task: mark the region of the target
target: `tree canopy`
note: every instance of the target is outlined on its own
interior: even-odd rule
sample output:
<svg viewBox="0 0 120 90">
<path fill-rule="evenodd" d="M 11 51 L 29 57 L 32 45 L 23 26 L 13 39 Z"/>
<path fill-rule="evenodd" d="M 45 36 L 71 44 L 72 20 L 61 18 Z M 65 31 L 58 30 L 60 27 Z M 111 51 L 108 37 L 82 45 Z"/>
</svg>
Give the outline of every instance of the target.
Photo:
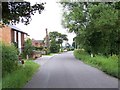
<svg viewBox="0 0 120 90">
<path fill-rule="evenodd" d="M 76 33 L 76 37 L 75 40 L 79 48 L 83 48 L 87 51 L 91 53 L 96 54 L 100 53 L 106 55 L 111 55 L 115 54 L 118 55 L 120 51 L 119 49 L 120 47 L 120 35 L 119 37 L 120 29 L 119 11 L 120 7 L 119 9 L 120 2 L 87 2 L 89 3 L 83 2 L 75 2 L 71 3 L 67 2 L 68 3 L 62 3 L 62 4 L 64 8 L 63 19 L 63 23 L 62 23 L 64 27 L 68 29 L 70 32 L 74 32 Z"/>
<path fill-rule="evenodd" d="M 56 31 L 52 31 L 54 32 L 50 32 L 49 35 L 51 41 L 54 40 L 59 44 L 62 44 L 64 40 L 65 41 L 68 41 L 67 35 L 65 34 L 60 33 Z"/>
<path fill-rule="evenodd" d="M 50 51 L 54 53 L 55 52 L 59 52 L 60 47 L 62 47 L 63 40 L 64 41 L 68 41 L 67 35 L 65 34 L 60 33 L 56 31 L 52 31 L 54 32 L 49 32 L 50 42 Z"/>
<path fill-rule="evenodd" d="M 33 48 L 31 39 L 27 39 L 25 42 L 24 46 L 23 53 L 22 53 L 24 58 L 27 58 L 27 54 L 30 58 L 33 52 L 34 48 L 34 46 Z"/>
<path fill-rule="evenodd" d="M 44 4 L 46 3 L 37 3 L 31 6 L 30 2 L 28 2 L 21 0 L 21 3 L 20 1 L 18 2 L 10 1 L 12 2 L 6 1 L 8 2 L 2 2 L 2 22 L 6 24 L 9 23 L 15 24 L 21 22 L 25 24 L 26 25 L 30 23 L 31 19 L 31 15 L 33 15 L 37 12 L 39 12 L 40 15 L 41 13 L 41 11 L 44 10 Z"/>
</svg>

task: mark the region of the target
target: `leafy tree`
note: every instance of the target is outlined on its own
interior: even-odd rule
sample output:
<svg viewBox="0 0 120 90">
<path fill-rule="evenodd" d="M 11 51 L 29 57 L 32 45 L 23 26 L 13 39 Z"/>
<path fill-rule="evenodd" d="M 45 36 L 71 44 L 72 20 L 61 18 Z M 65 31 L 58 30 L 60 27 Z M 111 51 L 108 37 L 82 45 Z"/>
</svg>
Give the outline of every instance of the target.
<svg viewBox="0 0 120 90">
<path fill-rule="evenodd" d="M 54 40 L 52 39 L 56 40 L 58 37 L 59 39 L 59 37 L 61 33 L 57 32 L 58 31 L 54 31 L 49 33 L 50 40 Z"/>
<path fill-rule="evenodd" d="M 61 45 L 62 48 L 62 46 L 63 41 L 68 41 L 67 35 L 65 34 L 60 34 L 58 38 L 57 43 Z"/>
<path fill-rule="evenodd" d="M 118 10 L 119 8 L 119 3 L 115 3 L 111 2 L 112 3 L 107 2 L 99 3 L 100 2 L 94 3 L 70 3 L 68 2 L 63 4 L 64 8 L 65 8 L 63 16 L 63 25 L 71 32 L 75 32 L 76 34 L 76 38 L 75 38 L 77 45 L 81 48 L 83 48 L 90 53 L 93 53 L 94 55 L 100 53 L 108 56 L 109 55 L 117 54 L 118 56 L 120 46 L 119 41 L 120 38 L 118 34 L 120 33 L 119 24 L 120 22 L 118 18 L 119 14 Z M 85 6 L 86 8 L 83 7 Z M 67 6 L 67 11 L 66 9 Z"/>
<path fill-rule="evenodd" d="M 72 47 L 76 48 L 75 44 L 75 40 L 72 44 Z"/>
<path fill-rule="evenodd" d="M 33 45 L 32 47 L 32 43 L 31 39 L 28 39 L 25 41 L 23 53 L 23 57 L 26 58 L 28 54 L 29 57 L 31 57 L 32 53 L 34 49 Z"/>
<path fill-rule="evenodd" d="M 62 44 L 63 42 L 63 40 L 62 39 L 58 39 L 57 42 L 58 44 Z"/>
<path fill-rule="evenodd" d="M 113 6 L 107 4 L 101 3 L 100 3 L 96 6 L 92 5 L 90 11 L 91 16 L 90 16 L 92 24 L 91 26 L 91 22 L 89 26 L 91 28 L 90 30 L 91 30 L 91 34 L 93 34 L 93 36 L 91 36 L 96 38 L 94 38 L 93 38 L 91 42 L 93 42 L 96 44 L 91 46 L 93 46 L 92 50 L 93 48 L 94 50 L 96 46 L 96 50 L 93 51 L 96 51 L 101 52 L 101 53 L 109 55 L 109 54 L 113 55 L 111 54 L 118 54 L 113 52 L 117 50 L 115 49 L 118 48 L 113 46 L 116 46 L 117 43 L 115 43 L 117 39 L 118 36 L 117 35 L 119 34 L 115 33 L 119 31 L 116 27 L 116 22 L 118 19 L 118 14 L 117 9 L 116 11 L 114 7 L 113 9 Z M 86 34 L 89 36 L 90 33 L 90 32 L 88 32 L 89 34 Z M 97 33 L 94 35 L 94 34 L 96 31 Z M 87 31 L 89 31 L 88 29 Z M 94 36 L 96 35 L 96 37 Z"/>
<path fill-rule="evenodd" d="M 30 3 L 25 1 L 23 3 L 23 0 L 21 0 L 21 3 L 20 1 L 18 2 L 13 1 L 9 2 L 10 1 L 4 2 L 2 2 L 2 19 L 3 23 L 13 23 L 11 24 L 15 23 L 14 24 L 21 22 L 25 24 L 26 25 L 30 23 L 31 19 L 31 15 L 34 15 L 36 12 L 37 10 L 39 13 L 40 14 L 43 9 L 44 11 L 44 4 L 46 3 L 39 3 L 41 4 L 36 3 L 35 5 L 31 6 Z"/>
<path fill-rule="evenodd" d="M 67 35 L 66 34 L 62 34 L 58 37 L 61 38 L 63 40 L 68 41 Z"/>
<path fill-rule="evenodd" d="M 54 32 L 50 32 L 49 35 L 51 41 L 56 41 L 56 43 L 61 45 L 62 46 L 63 41 L 68 41 L 67 35 L 66 34 L 62 34 L 56 31 L 52 31 Z"/>
<path fill-rule="evenodd" d="M 52 40 L 50 44 L 51 44 L 50 47 L 50 51 L 51 53 L 55 53 L 59 52 L 60 46 L 61 45 L 57 44 L 58 43 L 54 40 Z"/>
<path fill-rule="evenodd" d="M 66 34 L 62 34 L 56 31 L 52 31 L 54 32 L 50 32 L 49 35 L 51 41 L 50 44 L 50 51 L 53 52 L 59 52 L 58 48 L 59 49 L 63 47 L 62 46 L 63 41 L 68 41 L 67 35 Z"/>
<path fill-rule="evenodd" d="M 77 3 L 76 2 L 72 3 L 66 3 L 68 4 L 64 3 L 65 4 L 64 7 L 65 9 L 67 6 L 67 10 L 65 12 L 64 10 L 63 16 L 62 25 L 66 28 L 68 28 L 69 32 L 75 32 L 77 34 L 80 28 L 84 27 L 84 20 L 85 20 L 83 12 L 82 14 L 83 8 L 83 4 L 79 3 L 81 2 Z"/>
</svg>

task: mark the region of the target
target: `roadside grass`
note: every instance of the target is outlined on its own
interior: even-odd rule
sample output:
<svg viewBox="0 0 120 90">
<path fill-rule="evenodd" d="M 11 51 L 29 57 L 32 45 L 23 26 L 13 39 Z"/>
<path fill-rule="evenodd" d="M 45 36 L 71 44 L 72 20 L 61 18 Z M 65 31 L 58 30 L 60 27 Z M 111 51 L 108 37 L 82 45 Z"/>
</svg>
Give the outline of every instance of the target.
<svg viewBox="0 0 120 90">
<path fill-rule="evenodd" d="M 10 74 L 6 75 L 2 80 L 2 86 L 3 90 L 5 88 L 20 88 L 24 87 L 24 86 L 32 77 L 34 73 L 38 70 L 39 66 L 38 64 L 30 60 L 26 60 L 25 62 L 25 66 L 21 66 L 19 69 L 15 71 Z"/>
<path fill-rule="evenodd" d="M 2 90 L 2 79 L 0 79 L 0 90 Z"/>
<path fill-rule="evenodd" d="M 90 55 L 86 52 L 82 50 L 75 50 L 74 52 L 74 56 L 78 59 L 83 61 L 83 62 L 88 64 L 99 69 L 108 74 L 112 76 L 116 77 L 120 79 L 120 71 L 117 70 L 119 70 L 118 67 L 119 69 L 118 62 L 118 56 L 111 56 L 107 58 L 107 57 L 101 55 L 97 55 L 94 57 L 90 57 Z"/>
</svg>

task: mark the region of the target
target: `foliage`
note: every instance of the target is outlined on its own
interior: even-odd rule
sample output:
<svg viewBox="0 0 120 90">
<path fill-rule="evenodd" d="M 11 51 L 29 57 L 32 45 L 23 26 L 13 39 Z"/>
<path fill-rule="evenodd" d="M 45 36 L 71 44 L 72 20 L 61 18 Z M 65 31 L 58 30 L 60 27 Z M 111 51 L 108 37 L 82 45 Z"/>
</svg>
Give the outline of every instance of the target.
<svg viewBox="0 0 120 90">
<path fill-rule="evenodd" d="M 83 50 L 76 50 L 75 49 L 74 54 L 76 58 L 81 60 L 86 63 L 91 65 L 103 71 L 108 74 L 109 74 L 118 78 L 120 78 L 119 74 L 120 74 L 118 70 L 119 66 L 118 68 L 118 56 L 111 56 L 108 58 L 104 56 L 98 55 L 95 57 L 90 57 L 90 55 L 86 52 Z"/>
<path fill-rule="evenodd" d="M 23 52 L 23 57 L 26 58 L 27 54 L 30 58 L 34 49 L 33 45 L 32 47 L 32 43 L 31 39 L 27 39 L 25 42 Z"/>
<path fill-rule="evenodd" d="M 48 55 L 49 55 L 51 51 L 50 50 L 49 48 L 45 47 L 44 46 L 43 51 L 45 51 L 45 54 Z"/>
<path fill-rule="evenodd" d="M 120 10 L 120 1 L 119 1 L 115 3 L 115 9 L 116 9 Z"/>
<path fill-rule="evenodd" d="M 56 31 L 52 31 L 54 32 L 49 32 L 50 41 L 51 40 L 58 38 L 59 38 L 59 37 L 61 33 L 60 33 Z"/>
<path fill-rule="evenodd" d="M 58 44 L 57 43 L 55 40 L 52 40 L 50 44 L 50 52 L 53 53 L 58 53 L 60 48 L 60 45 Z"/>
<path fill-rule="evenodd" d="M 17 70 L 13 72 L 12 73 L 7 75 L 7 76 L 3 78 L 2 82 L 2 86 L 3 90 L 5 89 L 3 88 L 20 88 L 24 87 L 25 84 L 30 80 L 32 76 L 36 71 L 39 67 L 40 66 L 36 63 L 32 61 L 27 60 L 25 63 L 25 67 L 21 67 Z"/>
<path fill-rule="evenodd" d="M 75 3 L 71 3 L 67 2 L 69 3 L 63 3 L 64 8 L 63 19 L 63 26 L 69 30 L 71 32 L 75 32 L 76 34 L 75 40 L 74 40 L 79 48 L 84 48 L 87 52 L 92 53 L 93 53 L 93 55 L 100 53 L 107 56 L 110 55 L 112 56 L 114 54 L 118 55 L 120 52 L 120 36 L 118 35 L 120 32 L 120 27 L 119 25 L 120 21 L 118 18 L 119 13 L 116 7 L 119 3 L 112 3 L 114 2 L 108 3 L 107 2 L 105 3 L 101 2 L 97 3 L 79 3 L 73 2 Z M 66 9 L 67 7 L 67 11 Z"/>
<path fill-rule="evenodd" d="M 35 47 L 35 50 L 39 50 L 39 51 L 43 50 L 43 46 L 39 47 Z"/>
<path fill-rule="evenodd" d="M 72 43 L 72 47 L 76 48 L 75 41 Z"/>
<path fill-rule="evenodd" d="M 3 77 L 7 74 L 12 72 L 16 70 L 18 66 L 17 61 L 18 63 L 18 59 L 17 50 L 14 45 L 10 45 L 2 44 L 2 52 L 1 50 L 2 54 L 2 75 Z"/>
<path fill-rule="evenodd" d="M 65 48 L 70 48 L 72 46 L 68 43 L 66 43 L 65 46 Z"/>
<path fill-rule="evenodd" d="M 57 42 L 58 44 L 62 44 L 63 42 L 63 40 L 62 39 L 58 39 Z"/>
<path fill-rule="evenodd" d="M 29 2 L 24 1 L 23 3 L 23 0 L 20 1 L 22 2 L 18 1 L 20 2 L 13 2 L 15 1 L 9 2 L 2 2 L 2 19 L 3 23 L 17 23 L 21 22 L 25 24 L 26 25 L 30 23 L 31 19 L 31 15 L 34 15 L 36 12 L 37 10 L 39 13 L 40 14 L 43 9 L 44 11 L 44 4 L 46 3 L 39 3 L 41 4 L 36 3 L 36 4 L 32 6 L 31 7 L 30 2 Z"/>
<path fill-rule="evenodd" d="M 64 40 L 65 41 L 68 41 L 67 35 L 65 34 L 60 33 L 56 31 L 51 32 L 49 33 L 50 39 L 51 40 L 56 40 L 58 44 L 62 44 Z"/>
<path fill-rule="evenodd" d="M 50 50 L 52 53 L 59 52 L 59 50 L 62 46 L 63 41 L 68 41 L 68 39 L 66 34 L 62 34 L 56 31 L 52 31 L 54 32 L 50 32 L 49 34 L 51 42 L 50 43 Z"/>
<path fill-rule="evenodd" d="M 65 11 L 63 12 L 63 16 L 62 25 L 66 28 L 68 28 L 69 32 L 73 32 L 77 34 L 78 33 L 80 28 L 82 29 L 84 27 L 85 23 L 85 19 L 83 11 L 83 3 L 79 2 L 76 2 L 72 3 L 64 3 L 65 5 L 64 4 Z"/>
</svg>

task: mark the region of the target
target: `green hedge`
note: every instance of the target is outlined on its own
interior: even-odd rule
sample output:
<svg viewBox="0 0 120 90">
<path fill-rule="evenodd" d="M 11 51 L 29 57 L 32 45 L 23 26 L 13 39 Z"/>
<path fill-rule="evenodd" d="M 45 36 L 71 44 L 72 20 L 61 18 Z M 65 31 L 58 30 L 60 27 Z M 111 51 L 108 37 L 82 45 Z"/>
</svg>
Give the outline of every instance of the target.
<svg viewBox="0 0 120 90">
<path fill-rule="evenodd" d="M 18 63 L 17 64 L 18 60 L 18 55 L 16 54 L 18 54 L 17 50 L 14 45 L 10 45 L 2 44 L 2 75 L 3 77 L 7 74 L 12 72 L 13 71 L 17 69 Z"/>
<path fill-rule="evenodd" d="M 75 50 L 74 52 L 74 56 L 78 59 L 82 60 L 84 62 L 91 65 L 92 66 L 93 66 L 101 70 L 110 75 L 114 76 L 118 78 L 120 78 L 120 74 L 118 74 L 118 69 L 119 71 L 118 66 L 118 56 L 111 56 L 108 58 L 104 56 L 100 55 L 96 55 L 95 57 L 90 57 L 90 55 L 86 52 L 83 50 Z"/>
</svg>

